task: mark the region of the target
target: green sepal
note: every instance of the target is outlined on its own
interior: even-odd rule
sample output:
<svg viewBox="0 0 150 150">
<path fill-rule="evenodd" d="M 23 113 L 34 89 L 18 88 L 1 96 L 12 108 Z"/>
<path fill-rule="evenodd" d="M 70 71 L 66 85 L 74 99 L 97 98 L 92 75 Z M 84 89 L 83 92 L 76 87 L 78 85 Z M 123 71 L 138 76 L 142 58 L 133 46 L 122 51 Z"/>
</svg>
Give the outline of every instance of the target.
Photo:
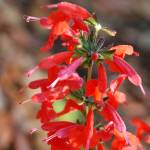
<svg viewBox="0 0 150 150">
<path fill-rule="evenodd" d="M 111 51 L 106 50 L 108 51 L 102 51 L 101 55 L 105 58 L 104 59 L 114 60 L 113 59 L 113 57 L 115 50 L 109 50 Z"/>
</svg>

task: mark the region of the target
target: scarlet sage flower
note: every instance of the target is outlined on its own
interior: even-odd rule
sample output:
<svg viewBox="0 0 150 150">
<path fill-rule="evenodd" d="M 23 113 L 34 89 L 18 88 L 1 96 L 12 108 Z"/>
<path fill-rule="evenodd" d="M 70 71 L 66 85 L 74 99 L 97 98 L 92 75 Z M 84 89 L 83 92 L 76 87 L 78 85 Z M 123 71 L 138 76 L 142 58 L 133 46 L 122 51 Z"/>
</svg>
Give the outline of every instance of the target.
<svg viewBox="0 0 150 150">
<path fill-rule="evenodd" d="M 124 123 L 124 122 L 120 116 L 117 112 L 110 104 L 104 103 L 103 106 L 102 111 L 99 111 L 99 113 L 103 116 L 106 121 L 113 121 L 114 125 L 115 128 L 120 132 L 126 134 L 126 127 Z"/>
<path fill-rule="evenodd" d="M 60 141 L 66 141 L 65 143 L 66 147 L 67 145 L 74 148 L 79 149 L 83 146 L 86 149 L 84 150 L 89 150 L 90 146 L 90 143 L 93 136 L 93 111 L 91 110 L 89 110 L 87 117 L 87 121 L 85 126 L 67 122 L 64 124 L 61 123 L 63 122 L 59 122 L 55 123 L 56 125 L 56 127 L 53 126 L 54 123 L 50 123 L 43 125 L 43 129 L 50 131 L 49 134 L 48 138 L 45 139 L 45 141 L 49 143 L 53 146 L 56 143 L 53 143 L 53 139 L 60 139 Z M 57 146 L 59 149 L 59 147 L 58 143 L 55 147 Z M 46 129 L 45 127 L 46 125 Z M 58 125 L 58 129 L 57 127 Z M 81 137 L 82 135 L 82 139 Z M 63 148 L 61 149 L 63 150 Z"/>
<path fill-rule="evenodd" d="M 51 88 L 55 87 L 56 84 L 60 81 L 64 80 L 68 78 L 72 75 L 73 75 L 74 72 L 75 74 L 76 69 L 83 63 L 84 59 L 85 58 L 81 57 L 77 59 L 74 61 L 74 62 L 64 69 L 60 70 L 60 72 L 58 74 L 57 78 L 50 86 Z"/>
<path fill-rule="evenodd" d="M 114 56 L 113 59 L 113 61 L 109 61 L 107 62 L 109 66 L 111 71 L 115 72 L 119 72 L 119 73 L 127 75 L 128 78 L 130 82 L 134 84 L 135 86 L 139 86 L 143 94 L 145 95 L 145 93 L 144 89 L 142 85 L 142 80 L 140 76 L 139 75 L 132 66 L 131 66 L 125 61 L 121 58 L 117 56 Z"/>
<path fill-rule="evenodd" d="M 104 150 L 103 143 L 112 141 L 112 150 L 144 150 L 140 143 L 139 139 L 146 142 L 150 141 L 150 127 L 144 122 L 138 119 L 134 119 L 133 123 L 137 128 L 137 135 L 135 136 L 131 133 L 127 131 L 125 123 L 117 111 L 120 105 L 127 103 L 126 94 L 118 90 L 126 78 L 133 84 L 140 87 L 143 93 L 145 94 L 142 84 L 142 79 L 131 65 L 128 64 L 124 59 L 126 55 L 138 56 L 138 54 L 131 45 L 118 45 L 110 48 L 104 47 L 105 40 L 102 38 L 100 32 L 104 32 L 111 36 L 115 36 L 115 32 L 101 26 L 93 16 L 85 9 L 78 5 L 66 2 L 59 2 L 61 3 L 43 6 L 44 10 L 48 8 L 52 9 L 48 17 L 39 17 L 25 16 L 26 22 L 34 21 L 38 21 L 42 27 L 51 30 L 47 41 L 41 49 L 42 51 L 46 51 L 52 48 L 55 41 L 59 37 L 62 41 L 61 45 L 65 47 L 66 51 L 61 52 L 54 54 L 42 59 L 35 67 L 26 73 L 29 77 L 38 69 L 46 72 L 46 76 L 31 82 L 27 85 L 31 89 L 39 89 L 39 92 L 34 94 L 31 98 L 33 102 L 36 102 L 40 104 L 40 108 L 37 114 L 37 118 L 40 120 L 42 129 L 48 133 L 44 141 L 49 144 L 51 150 L 79 150 L 83 149 L 88 150 L 93 149 Z M 84 119 L 71 122 L 62 120 L 57 122 L 58 117 L 76 110 L 81 112 Z M 117 72 L 118 76 L 114 79 L 110 81 L 106 71 L 105 63 L 108 64 L 111 72 Z M 55 102 L 62 100 L 66 103 L 60 112 L 56 112 L 53 106 Z M 87 74 L 79 76 L 78 71 L 78 67 L 84 67 Z M 93 66 L 97 66 L 97 76 L 99 77 L 93 79 Z"/>
<path fill-rule="evenodd" d="M 32 17 L 31 16 L 27 17 L 26 18 L 27 21 L 38 21 L 44 22 L 42 25 L 46 26 L 49 25 L 51 31 L 48 40 L 45 44 L 41 49 L 43 51 L 47 51 L 47 50 L 52 48 L 55 40 L 60 36 L 64 34 L 67 30 L 74 30 L 74 28 L 77 29 L 81 28 L 82 29 L 88 28 L 84 26 L 83 20 L 88 18 L 91 16 L 89 12 L 85 9 L 77 5 L 66 2 L 61 2 L 57 4 L 53 4 L 44 6 L 44 8 L 54 8 L 58 9 L 54 11 L 50 13 L 50 14 L 46 20 L 45 23 L 43 20 L 42 18 Z M 69 26 L 69 25 L 72 20 L 74 22 L 74 26 L 72 26 L 72 29 Z"/>
<path fill-rule="evenodd" d="M 87 81 L 86 86 L 86 96 L 93 96 L 95 101 L 97 101 L 97 102 L 102 100 L 102 97 L 105 92 L 105 91 L 107 88 L 107 77 L 105 68 L 102 63 L 101 65 L 100 63 L 98 70 L 98 80 L 92 79 Z"/>
</svg>

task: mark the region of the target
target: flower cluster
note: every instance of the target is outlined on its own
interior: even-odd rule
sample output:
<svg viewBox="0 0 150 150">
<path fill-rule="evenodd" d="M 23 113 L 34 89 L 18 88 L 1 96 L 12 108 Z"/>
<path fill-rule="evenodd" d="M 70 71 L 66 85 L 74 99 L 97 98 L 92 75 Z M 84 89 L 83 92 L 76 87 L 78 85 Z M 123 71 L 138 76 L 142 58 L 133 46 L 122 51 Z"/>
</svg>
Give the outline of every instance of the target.
<svg viewBox="0 0 150 150">
<path fill-rule="evenodd" d="M 35 21 L 39 22 L 41 26 L 49 30 L 50 32 L 47 42 L 41 47 L 41 51 L 47 51 L 52 49 L 55 42 L 59 38 L 62 42 L 62 46 L 67 50 L 49 56 L 41 60 L 36 67 L 29 71 L 26 75 L 30 76 L 38 69 L 44 70 L 47 74 L 48 77 L 33 81 L 28 84 L 28 88 L 35 89 L 39 88 L 40 92 L 32 96 L 32 101 L 37 102 L 41 104 L 40 110 L 38 111 L 37 116 L 41 123 L 41 128 L 47 132 L 48 136 L 43 140 L 50 145 L 51 150 L 79 150 L 83 149 L 88 150 L 93 149 L 100 150 L 104 150 L 104 144 L 112 140 L 112 150 L 138 150 L 144 149 L 140 142 L 142 140 L 146 142 L 150 142 L 150 126 L 138 119 L 133 119 L 133 123 L 137 128 L 137 136 L 127 131 L 126 126 L 122 118 L 117 111 L 120 105 L 122 105 L 127 102 L 125 93 L 119 91 L 119 88 L 123 81 L 127 79 L 133 84 L 141 89 L 142 93 L 146 94 L 142 86 L 142 82 L 141 78 L 132 66 L 127 63 L 124 59 L 126 55 L 139 56 L 138 52 L 134 51 L 133 47 L 129 45 L 119 45 L 111 47 L 104 44 L 104 39 L 102 35 L 115 36 L 116 32 L 101 26 L 92 14 L 85 9 L 75 4 L 64 2 L 59 2 L 61 3 L 43 6 L 44 9 L 51 9 L 50 15 L 47 17 L 41 17 L 41 18 L 29 16 L 25 16 L 26 22 Z M 72 111 L 80 111 L 84 117 L 83 121 L 76 120 L 75 122 L 63 121 L 64 120 L 58 121 L 57 118 Z M 53 106 L 54 103 L 60 100 L 65 100 L 65 105 L 62 111 L 56 112 Z M 77 72 L 78 67 L 87 69 L 87 73 L 81 77 Z M 109 82 L 107 75 L 108 70 L 112 73 L 115 72 L 115 78 Z M 97 78 L 93 78 L 93 68 L 97 68 Z M 146 137 L 142 137 L 144 133 L 148 133 Z"/>
</svg>

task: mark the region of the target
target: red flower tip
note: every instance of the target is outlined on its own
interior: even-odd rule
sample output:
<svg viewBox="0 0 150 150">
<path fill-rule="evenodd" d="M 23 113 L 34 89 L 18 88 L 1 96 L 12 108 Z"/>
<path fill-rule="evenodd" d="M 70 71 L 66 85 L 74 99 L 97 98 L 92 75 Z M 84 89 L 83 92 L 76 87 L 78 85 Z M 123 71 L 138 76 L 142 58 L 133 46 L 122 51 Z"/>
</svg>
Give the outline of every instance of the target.
<svg viewBox="0 0 150 150">
<path fill-rule="evenodd" d="M 92 60 L 95 61 L 97 60 L 99 56 L 98 57 L 98 53 L 94 52 L 92 55 Z"/>
</svg>

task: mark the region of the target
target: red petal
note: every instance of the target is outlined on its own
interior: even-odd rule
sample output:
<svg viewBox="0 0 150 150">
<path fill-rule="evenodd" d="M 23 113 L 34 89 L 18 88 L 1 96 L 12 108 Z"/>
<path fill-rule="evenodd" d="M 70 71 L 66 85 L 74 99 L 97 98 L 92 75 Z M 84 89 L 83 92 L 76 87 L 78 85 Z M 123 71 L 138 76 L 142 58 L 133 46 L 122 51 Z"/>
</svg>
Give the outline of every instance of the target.
<svg viewBox="0 0 150 150">
<path fill-rule="evenodd" d="M 135 119 L 132 119 L 133 124 L 137 126 L 137 127 L 141 127 L 144 131 L 150 134 L 150 125 L 138 118 L 133 118 Z"/>
<path fill-rule="evenodd" d="M 107 76 L 105 68 L 101 63 L 98 69 L 98 85 L 101 92 L 105 92 L 105 91 L 107 88 Z"/>
<path fill-rule="evenodd" d="M 89 12 L 85 9 L 75 4 L 74 4 L 67 2 L 59 2 L 61 3 L 51 5 L 47 5 L 44 7 L 49 8 L 56 8 L 56 7 L 61 10 L 65 13 L 73 18 L 80 18 L 85 19 L 91 16 Z"/>
<path fill-rule="evenodd" d="M 45 101 L 48 101 L 47 97 L 42 93 L 38 93 L 32 96 L 32 100 L 33 102 L 37 102 L 41 103 Z"/>
<path fill-rule="evenodd" d="M 57 85 L 58 86 L 63 86 L 61 87 L 65 86 L 69 86 L 70 91 L 74 91 L 80 89 L 82 87 L 83 83 L 83 79 L 80 77 L 79 76 L 77 73 L 73 73 L 68 79 L 59 81 Z"/>
<path fill-rule="evenodd" d="M 98 132 L 98 138 L 105 142 L 109 141 L 109 139 L 110 141 L 113 135 L 114 129 L 114 125 L 113 121 L 111 121 L 105 126 L 103 127 L 105 128 L 99 131 Z"/>
<path fill-rule="evenodd" d="M 86 130 L 86 143 L 85 150 L 89 150 L 90 146 L 90 144 L 93 134 L 94 119 L 94 116 L 93 111 L 94 110 L 90 109 L 87 116 L 86 125 L 85 132 Z"/>
<path fill-rule="evenodd" d="M 61 52 L 48 57 L 41 60 L 38 66 L 42 69 L 48 69 L 56 65 L 58 65 L 63 63 L 67 60 L 65 59 L 69 59 L 72 55 L 74 53 L 70 52 L 64 51 L 66 52 Z"/>
<path fill-rule="evenodd" d="M 60 129 L 70 126 L 74 125 L 74 123 L 65 121 L 61 121 L 57 122 L 51 122 L 45 123 L 42 125 L 42 129 L 48 131 L 53 132 L 51 133 L 58 131 Z"/>
<path fill-rule="evenodd" d="M 86 24 L 80 19 L 75 19 L 74 22 L 73 26 L 70 27 L 75 31 L 79 31 L 80 30 L 88 32 L 88 28 Z"/>
<path fill-rule="evenodd" d="M 96 150 L 104 150 L 104 148 L 102 144 L 98 144 L 98 149 Z"/>
<path fill-rule="evenodd" d="M 115 56 L 116 55 L 120 57 L 124 58 L 125 54 L 132 55 L 134 51 L 132 46 L 128 45 L 116 45 L 118 46 L 114 46 L 109 50 L 116 50 L 115 52 Z"/>
<path fill-rule="evenodd" d="M 37 118 L 40 119 L 41 122 L 44 123 L 48 122 L 56 118 L 57 116 L 56 112 L 54 111 L 51 103 L 47 101 L 44 101 L 44 103 L 43 101 L 40 109 L 37 114 Z"/>
<path fill-rule="evenodd" d="M 122 104 L 127 102 L 126 97 L 127 96 L 123 93 L 118 91 L 117 90 L 115 94 L 112 94 L 110 91 L 108 94 L 109 98 L 108 103 L 111 104 L 116 110 L 118 108 L 119 104 Z"/>
<path fill-rule="evenodd" d="M 129 139 L 130 143 L 131 144 L 127 145 L 124 137 L 122 137 L 116 136 L 114 141 L 112 143 L 112 150 L 144 150 L 143 147 L 140 142 L 136 136 L 129 132 L 127 132 L 127 135 Z"/>
<path fill-rule="evenodd" d="M 134 69 L 135 68 L 133 68 L 125 61 L 119 57 L 118 56 L 114 56 L 114 61 L 116 65 L 120 68 L 121 72 L 127 75 L 130 82 L 137 86 L 141 86 L 140 87 L 142 91 L 144 95 L 145 93 L 145 92 L 142 86 L 142 82 L 141 78 Z"/>
<path fill-rule="evenodd" d="M 60 21 L 62 22 L 59 22 L 55 25 L 51 31 L 51 33 L 50 34 L 59 36 L 60 35 L 64 33 L 69 27 L 68 22 L 64 21 Z"/>
<path fill-rule="evenodd" d="M 35 89 L 41 87 L 46 87 L 50 84 L 48 79 L 40 79 L 38 80 L 37 80 L 30 82 L 28 86 L 30 87 L 28 88 Z"/>
<path fill-rule="evenodd" d="M 113 121 L 115 126 L 115 128 L 116 128 L 121 132 L 125 133 L 126 131 L 126 127 L 123 120 L 122 119 L 116 110 L 109 104 L 105 103 L 103 109 L 100 113 L 101 114 L 102 114 L 105 120 L 109 121 Z"/>
<path fill-rule="evenodd" d="M 97 84 L 97 80 L 93 79 L 89 80 L 88 80 L 86 84 L 86 88 L 85 95 L 88 96 L 93 96 L 95 92 L 96 87 L 98 83 Z"/>
<path fill-rule="evenodd" d="M 77 110 L 84 111 L 84 106 L 82 105 L 77 104 L 74 100 L 67 100 L 66 105 L 65 103 L 65 108 L 63 109 L 64 110 L 56 114 L 58 115 L 62 115 L 76 109 Z"/>
<path fill-rule="evenodd" d="M 55 87 L 55 86 L 59 81 L 64 80 L 65 80 L 71 76 L 82 63 L 83 63 L 84 59 L 85 58 L 81 57 L 77 59 L 71 64 L 66 68 L 61 70 L 58 74 L 58 76 L 56 80 L 50 85 L 51 88 Z"/>
<path fill-rule="evenodd" d="M 63 78 L 68 78 L 71 74 L 75 72 L 78 67 L 83 63 L 84 59 L 85 58 L 81 57 L 76 60 L 70 65 L 65 69 L 61 70 L 58 75 L 58 77 Z"/>
<path fill-rule="evenodd" d="M 111 81 L 110 86 L 111 91 L 114 93 L 118 90 L 119 87 L 126 78 L 127 76 L 123 74 L 121 75 L 119 75 L 116 79 Z"/>
</svg>

